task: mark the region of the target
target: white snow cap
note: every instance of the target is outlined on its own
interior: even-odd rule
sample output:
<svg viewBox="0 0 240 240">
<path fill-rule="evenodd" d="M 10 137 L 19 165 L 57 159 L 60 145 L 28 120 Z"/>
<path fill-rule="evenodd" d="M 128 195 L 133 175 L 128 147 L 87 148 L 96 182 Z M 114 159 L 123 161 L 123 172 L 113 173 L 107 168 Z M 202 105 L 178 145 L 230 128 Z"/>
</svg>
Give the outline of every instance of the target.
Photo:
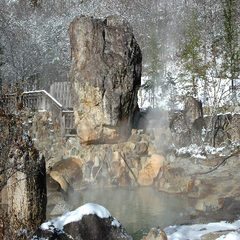
<svg viewBox="0 0 240 240">
<path fill-rule="evenodd" d="M 109 211 L 105 208 L 104 207 L 97 204 L 92 203 L 88 203 L 84 205 L 71 212 L 67 211 L 61 216 L 52 220 L 42 224 L 40 227 L 44 230 L 51 230 L 53 226 L 54 227 L 63 230 L 63 226 L 69 223 L 74 222 L 80 221 L 84 215 L 96 214 L 98 217 L 103 218 L 109 218 L 111 215 Z M 112 220 L 112 225 L 118 227 L 122 226 L 121 225 L 115 217 L 113 221 Z"/>
</svg>

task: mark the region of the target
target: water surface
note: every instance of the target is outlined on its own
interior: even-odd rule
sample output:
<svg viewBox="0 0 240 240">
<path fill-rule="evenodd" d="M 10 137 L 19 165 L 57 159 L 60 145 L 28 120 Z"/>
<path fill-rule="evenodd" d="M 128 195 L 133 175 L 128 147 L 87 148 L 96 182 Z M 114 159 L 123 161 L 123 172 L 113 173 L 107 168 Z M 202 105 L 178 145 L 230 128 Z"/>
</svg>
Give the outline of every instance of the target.
<svg viewBox="0 0 240 240">
<path fill-rule="evenodd" d="M 192 209 L 185 195 L 169 194 L 158 192 L 157 190 L 150 187 L 133 187 L 129 188 L 117 188 L 95 189 L 90 189 L 75 193 L 69 201 L 76 208 L 86 203 L 95 203 L 103 206 L 108 209 L 112 216 L 119 220 L 127 231 L 133 238 L 135 240 L 139 240 L 146 236 L 152 227 L 160 226 L 162 228 L 173 225 L 178 218 L 189 214 Z"/>
</svg>

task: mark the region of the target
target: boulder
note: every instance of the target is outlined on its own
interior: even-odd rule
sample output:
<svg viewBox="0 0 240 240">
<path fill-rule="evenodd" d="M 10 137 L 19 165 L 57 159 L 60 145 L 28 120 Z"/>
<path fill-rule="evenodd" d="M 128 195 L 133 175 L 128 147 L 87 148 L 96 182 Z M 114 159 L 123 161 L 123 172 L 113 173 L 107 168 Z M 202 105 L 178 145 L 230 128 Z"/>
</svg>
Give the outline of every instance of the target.
<svg viewBox="0 0 240 240">
<path fill-rule="evenodd" d="M 171 117 L 170 123 L 170 127 L 172 134 L 172 138 L 174 141 L 174 145 L 177 147 L 185 147 L 191 144 L 197 144 L 201 141 L 202 129 L 206 127 L 205 120 L 204 122 L 203 116 L 202 105 L 201 101 L 199 101 L 192 97 L 189 97 L 186 103 L 183 111 L 176 113 L 174 113 Z"/>
<path fill-rule="evenodd" d="M 57 203 L 63 200 L 63 196 L 61 192 L 51 191 L 50 192 L 48 188 L 47 201 L 47 205 L 50 206 L 56 205 Z"/>
<path fill-rule="evenodd" d="M 195 209 L 198 211 L 204 211 L 202 212 L 209 211 L 216 211 L 222 208 L 224 202 L 222 201 L 224 200 L 220 200 L 218 196 L 214 194 L 210 194 L 205 198 L 200 200 L 196 205 Z"/>
<path fill-rule="evenodd" d="M 174 166 L 173 168 L 168 166 L 164 169 L 164 173 L 158 180 L 155 184 L 157 186 L 159 186 L 159 189 L 157 190 L 169 193 L 183 193 L 187 192 L 191 190 L 193 184 L 190 176 L 185 176 L 185 171 L 183 168 L 179 167 L 175 168 Z"/>
<path fill-rule="evenodd" d="M 142 57 L 140 49 L 133 35 L 133 30 L 127 21 L 123 18 L 119 16 L 110 16 L 104 19 L 95 19 L 91 17 L 82 15 L 75 18 L 70 25 L 69 30 L 72 58 L 72 64 L 70 72 L 70 82 L 75 120 L 78 136 L 82 145 L 94 143 L 113 143 L 121 141 L 126 141 L 130 135 L 132 127 L 136 126 L 139 115 L 139 111 L 137 93 L 141 83 L 141 79 Z"/>
<path fill-rule="evenodd" d="M 96 204 L 88 203 L 71 212 L 66 212 L 60 217 L 54 219 L 48 222 L 42 224 L 32 235 L 29 239 L 33 240 L 36 239 L 47 239 L 52 240 L 56 239 L 63 240 L 73 239 L 78 240 L 113 240 L 117 239 L 132 240 L 132 238 L 128 235 L 126 231 L 116 218 L 112 217 L 108 210 L 101 206 Z"/>
<path fill-rule="evenodd" d="M 57 216 L 62 215 L 65 211 L 69 211 L 73 210 L 73 206 L 69 203 L 65 201 L 62 198 L 54 207 L 50 214 L 50 216 Z"/>
<path fill-rule="evenodd" d="M 206 138 L 206 142 L 214 146 L 215 147 L 220 147 L 223 142 L 228 143 L 226 144 L 230 144 L 231 142 L 231 137 L 229 133 L 228 132 L 221 129 L 214 129 L 214 131 L 208 131 Z"/>
<path fill-rule="evenodd" d="M 183 116 L 186 126 L 191 129 L 192 126 L 195 121 L 196 120 L 203 117 L 202 105 L 201 101 L 199 101 L 192 97 L 189 97 L 185 105 L 185 107 L 183 112 Z"/>
<path fill-rule="evenodd" d="M 228 143 L 226 144 L 231 144 L 231 137 L 229 133 L 225 131 L 220 129 L 221 130 L 217 130 L 217 132 L 215 129 L 216 135 L 215 133 L 214 140 L 214 147 L 220 147 L 223 142 Z"/>
<path fill-rule="evenodd" d="M 55 191 L 59 190 L 59 184 L 56 180 L 52 178 L 50 174 L 46 174 L 46 183 L 48 191 L 48 192 L 51 191 Z"/>
<path fill-rule="evenodd" d="M 140 142 L 141 140 L 141 136 L 137 134 L 133 134 L 129 137 L 128 141 L 131 142 L 135 142 L 133 143 L 137 142 Z"/>
<path fill-rule="evenodd" d="M 64 159 L 55 163 L 52 168 L 52 171 L 56 171 L 59 172 L 69 185 L 72 186 L 75 182 L 79 182 L 82 180 L 83 176 L 82 169 L 80 166 L 81 162 L 80 163 L 79 159 L 73 158 L 69 157 L 71 158 Z M 49 174 L 52 175 L 52 173 Z"/>
<path fill-rule="evenodd" d="M 164 157 L 157 154 L 153 154 L 146 164 L 145 166 L 140 173 L 138 179 L 138 183 L 143 186 L 148 186 L 152 185 L 154 178 L 156 178 L 160 170 L 163 165 L 165 159 Z"/>
<path fill-rule="evenodd" d="M 155 227 L 157 228 L 152 228 L 149 233 L 147 237 L 143 239 L 146 240 L 167 240 L 167 238 L 166 234 L 163 229 L 159 228 L 161 227 Z"/>
<path fill-rule="evenodd" d="M 136 143 L 136 148 L 135 148 L 137 156 L 138 155 L 142 155 L 147 154 L 148 150 L 148 142 L 139 142 L 141 143 Z"/>
<path fill-rule="evenodd" d="M 53 179 L 57 182 L 58 182 L 61 188 L 64 192 L 67 192 L 68 190 L 68 184 L 62 175 L 57 171 L 52 171 L 50 174 L 50 175 L 52 178 Z"/>
<path fill-rule="evenodd" d="M 234 114 L 232 118 L 232 128 L 228 131 L 232 137 L 233 141 L 235 139 L 239 139 L 240 137 L 240 114 Z"/>
</svg>

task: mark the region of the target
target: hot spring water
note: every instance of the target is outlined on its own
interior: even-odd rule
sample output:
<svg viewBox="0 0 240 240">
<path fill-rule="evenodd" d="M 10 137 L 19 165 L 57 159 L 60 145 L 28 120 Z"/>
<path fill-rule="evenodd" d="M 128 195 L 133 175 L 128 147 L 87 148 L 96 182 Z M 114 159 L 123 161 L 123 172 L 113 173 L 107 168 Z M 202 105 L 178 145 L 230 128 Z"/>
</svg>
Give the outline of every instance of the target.
<svg viewBox="0 0 240 240">
<path fill-rule="evenodd" d="M 88 202 L 95 203 L 103 206 L 108 209 L 112 216 L 119 220 L 127 231 L 133 238 L 134 240 L 138 240 L 147 235 L 151 228 L 159 226 L 162 228 L 173 225 L 178 218 L 184 215 L 189 215 L 192 208 L 190 207 L 186 196 L 182 195 L 169 194 L 158 192 L 157 190 L 150 187 L 134 187 L 129 188 L 117 188 L 95 189 L 90 189 L 79 192 L 75 192 L 69 202 L 76 208 Z"/>
</svg>

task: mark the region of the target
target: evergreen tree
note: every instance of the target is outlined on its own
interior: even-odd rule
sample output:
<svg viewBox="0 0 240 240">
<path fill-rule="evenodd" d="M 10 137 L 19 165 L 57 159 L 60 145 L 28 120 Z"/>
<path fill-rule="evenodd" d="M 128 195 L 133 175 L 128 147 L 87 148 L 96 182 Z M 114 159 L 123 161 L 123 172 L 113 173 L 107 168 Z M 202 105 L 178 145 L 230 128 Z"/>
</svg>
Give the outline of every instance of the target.
<svg viewBox="0 0 240 240">
<path fill-rule="evenodd" d="M 239 48 L 238 37 L 239 33 L 238 28 L 239 24 L 237 19 L 238 13 L 238 8 L 239 0 L 223 0 L 223 7 L 224 5 L 223 14 L 223 18 L 224 42 L 223 49 L 224 53 L 223 60 L 223 69 L 225 77 L 229 78 L 231 82 L 232 98 L 232 100 L 236 100 L 235 84 L 234 82 L 239 76 L 240 71 L 239 62 L 240 53 Z"/>
<path fill-rule="evenodd" d="M 1 71 L 1 67 L 0 69 L 0 95 L 2 93 L 3 83 Z M 2 56 L 1 51 L 2 53 L 1 43 L 0 46 L 0 68 L 3 63 L 2 62 Z"/>
<path fill-rule="evenodd" d="M 1 34 L 0 37 L 0 94 L 2 94 L 3 83 L 1 71 L 1 66 L 3 65 L 2 56 L 2 51 L 1 38 Z"/>
<path fill-rule="evenodd" d="M 199 80 L 206 80 L 206 73 L 207 67 L 204 60 L 203 48 L 201 40 L 201 32 L 200 23 L 198 22 L 196 13 L 193 10 L 190 17 L 186 23 L 184 29 L 183 40 L 182 49 L 183 47 L 181 58 L 183 68 L 183 72 L 180 73 L 180 78 L 184 84 L 184 89 L 187 91 L 186 96 L 192 96 L 197 97 L 198 93 L 198 84 Z"/>
<path fill-rule="evenodd" d="M 152 107 L 155 107 L 156 93 L 161 85 L 161 71 L 162 63 L 160 58 L 161 48 L 161 44 L 159 40 L 157 32 L 154 28 L 150 37 L 149 36 L 149 40 L 147 48 L 147 67 L 146 71 L 147 79 L 145 83 L 142 86 L 143 89 L 150 93 L 151 99 Z"/>
<path fill-rule="evenodd" d="M 166 75 L 166 86 L 167 84 L 166 89 L 168 90 L 169 94 L 168 104 L 169 106 L 169 110 L 172 111 L 176 110 L 178 103 L 176 94 L 177 92 L 176 83 L 176 79 L 173 77 L 171 72 L 168 72 Z"/>
</svg>

